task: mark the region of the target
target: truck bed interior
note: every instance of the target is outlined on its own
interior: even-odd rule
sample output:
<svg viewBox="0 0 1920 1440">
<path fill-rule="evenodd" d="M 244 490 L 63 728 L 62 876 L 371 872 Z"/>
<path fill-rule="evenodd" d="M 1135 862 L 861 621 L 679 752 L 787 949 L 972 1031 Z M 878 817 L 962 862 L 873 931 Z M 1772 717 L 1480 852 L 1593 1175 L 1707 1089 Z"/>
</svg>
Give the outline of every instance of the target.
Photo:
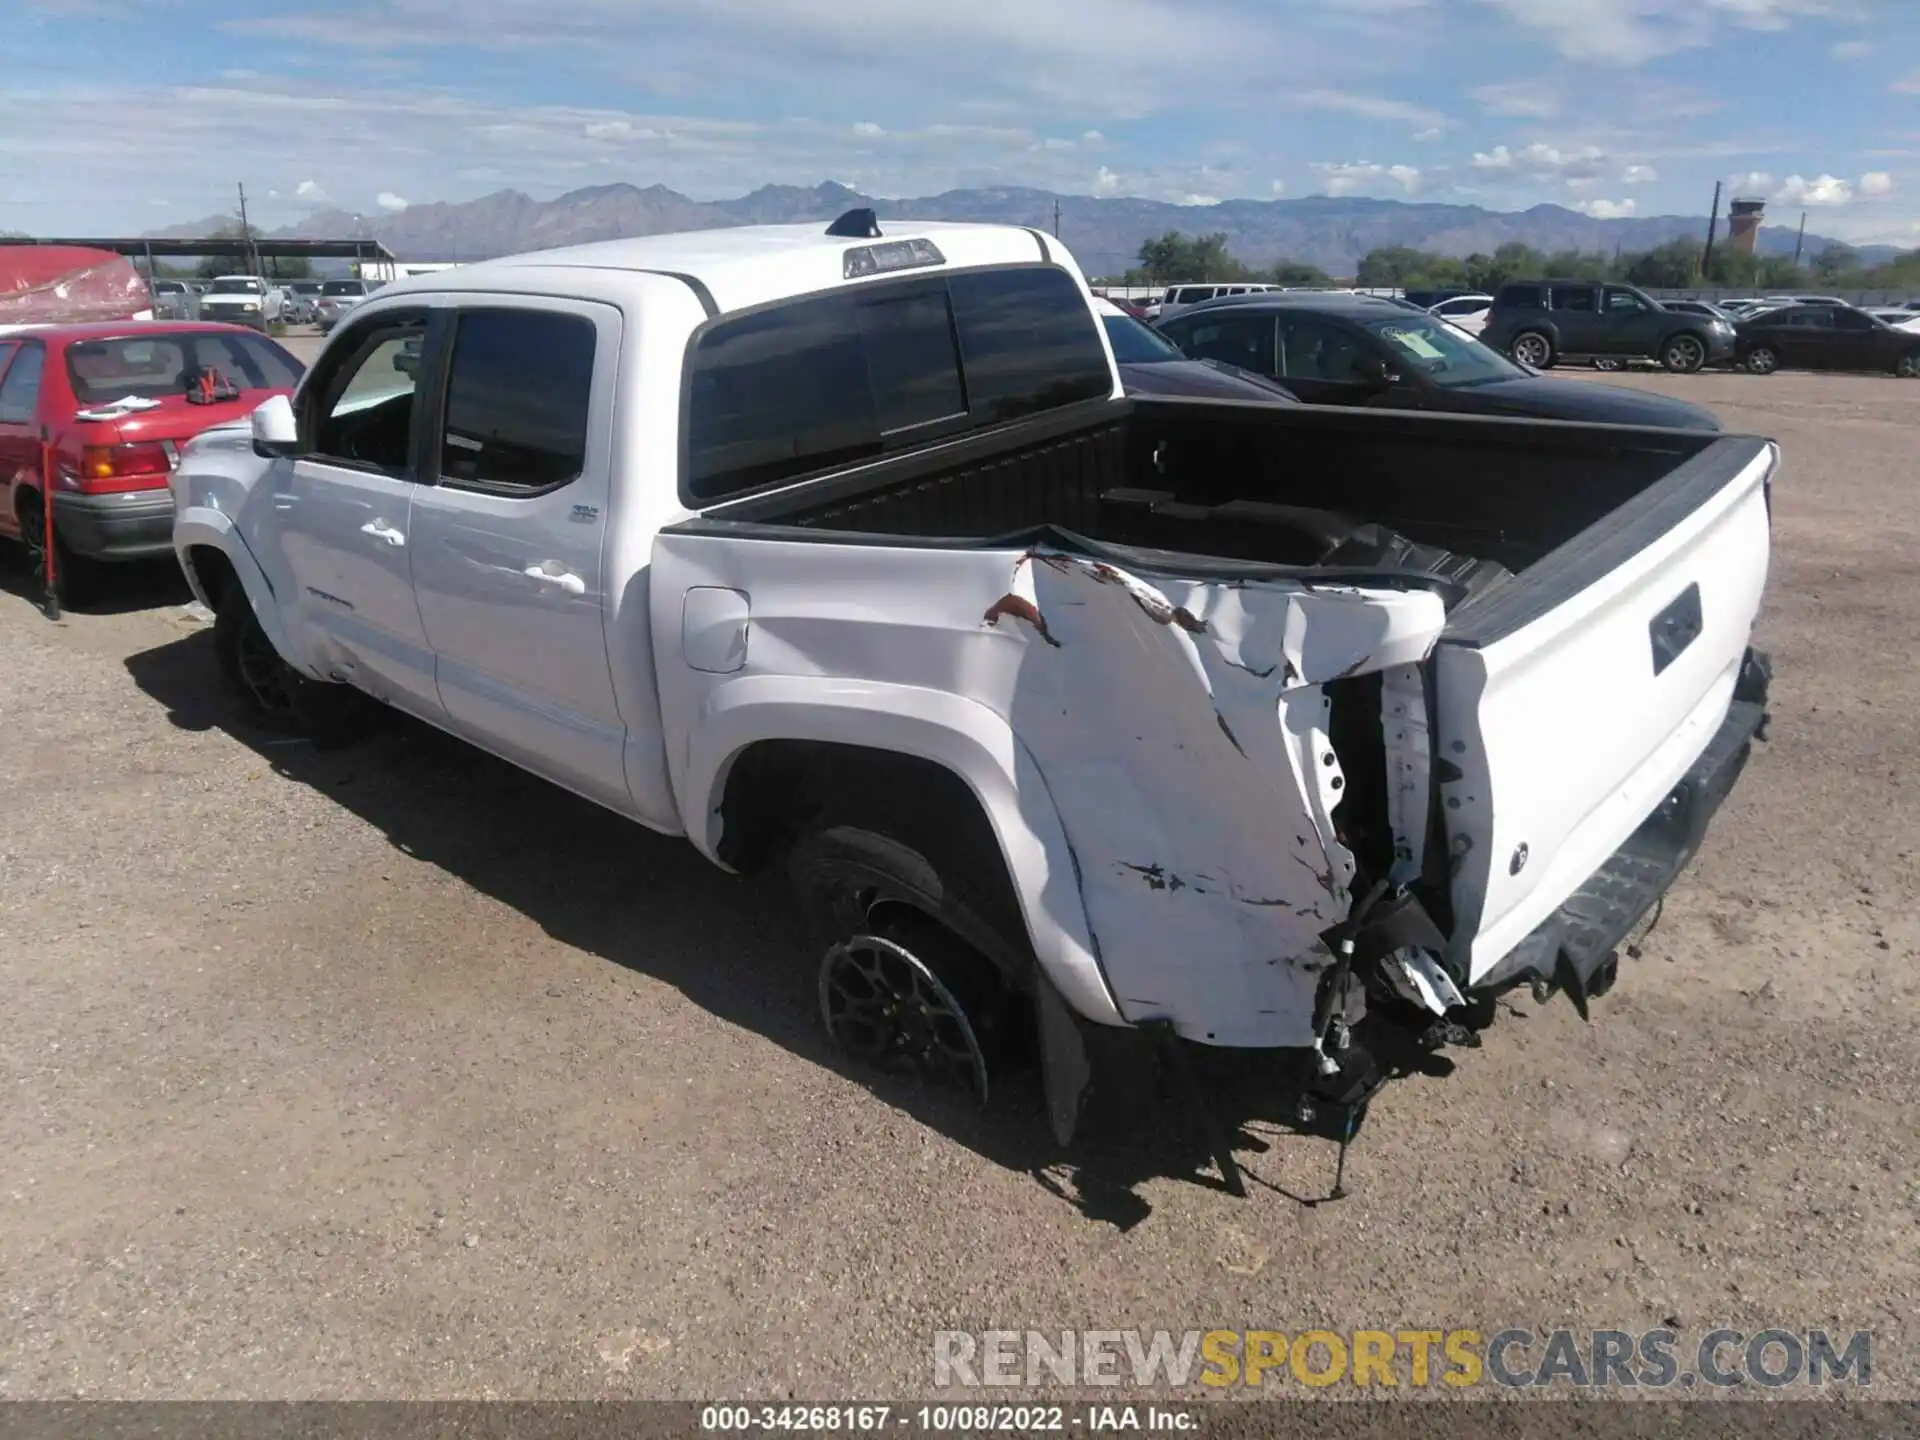
<svg viewBox="0 0 1920 1440">
<path fill-rule="evenodd" d="M 905 453 L 708 511 L 708 520 L 948 542 L 981 542 L 1053 526 L 1104 543 L 1283 566 L 1347 566 L 1416 572 L 1453 580 L 1471 594 L 1525 569 L 1694 460 L 1721 438 L 1712 433 L 1188 399 L 1140 400 L 1067 410 L 951 444 Z"/>
</svg>

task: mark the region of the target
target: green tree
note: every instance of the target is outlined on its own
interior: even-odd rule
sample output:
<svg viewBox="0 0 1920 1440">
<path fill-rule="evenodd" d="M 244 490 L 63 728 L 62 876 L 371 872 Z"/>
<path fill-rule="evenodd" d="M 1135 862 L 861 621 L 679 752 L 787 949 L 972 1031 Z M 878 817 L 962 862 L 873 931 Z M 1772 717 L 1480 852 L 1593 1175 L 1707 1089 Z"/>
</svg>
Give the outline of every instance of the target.
<svg viewBox="0 0 1920 1440">
<path fill-rule="evenodd" d="M 1407 246 L 1386 246 L 1373 248 L 1362 257 L 1356 273 L 1356 283 L 1363 287 L 1392 287 L 1415 283 L 1434 257 Z"/>
<path fill-rule="evenodd" d="M 1813 263 L 1814 274 L 1822 283 L 1833 285 L 1856 279 L 1862 270 L 1857 252 L 1845 244 L 1834 243 L 1826 246 L 1815 259 Z"/>
<path fill-rule="evenodd" d="M 1633 284 L 1651 288 L 1681 288 L 1695 284 L 1699 276 L 1702 247 L 1701 242 L 1685 237 L 1679 237 L 1640 254 L 1622 257 L 1622 277 Z"/>
<path fill-rule="evenodd" d="M 1330 276 L 1319 267 L 1305 262 L 1281 260 L 1272 268 L 1271 277 L 1273 283 L 1286 286 L 1326 286 L 1332 283 Z"/>
<path fill-rule="evenodd" d="M 1790 257 L 1784 256 L 1759 257 L 1755 270 L 1754 284 L 1760 288 L 1779 289 L 1799 288 L 1806 283 L 1805 271 Z"/>
<path fill-rule="evenodd" d="M 1249 279 L 1251 271 L 1227 251 L 1227 235 L 1220 233 L 1192 238 L 1171 230 L 1158 238 L 1143 242 L 1140 253 L 1142 284 L 1166 284 L 1206 281 L 1231 281 Z"/>
</svg>

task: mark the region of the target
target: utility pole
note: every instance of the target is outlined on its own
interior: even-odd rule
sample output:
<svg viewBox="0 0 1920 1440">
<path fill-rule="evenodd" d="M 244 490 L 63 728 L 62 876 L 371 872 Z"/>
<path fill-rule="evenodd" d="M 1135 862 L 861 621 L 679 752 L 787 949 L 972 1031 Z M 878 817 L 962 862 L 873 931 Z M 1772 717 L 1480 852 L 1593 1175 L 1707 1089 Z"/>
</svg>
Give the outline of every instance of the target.
<svg viewBox="0 0 1920 1440">
<path fill-rule="evenodd" d="M 1061 203 L 1057 196 L 1054 202 L 1053 231 L 1056 240 L 1060 238 L 1061 222 Z"/>
<path fill-rule="evenodd" d="M 1716 181 L 1713 201 L 1705 245 L 1700 264 L 1701 279 L 1707 278 L 1712 260 L 1722 188 L 1722 182 Z"/>
<path fill-rule="evenodd" d="M 249 263 L 250 271 L 257 279 L 261 274 L 259 258 L 254 243 L 247 216 L 244 183 L 240 181 L 238 188 L 240 218 L 245 255 Z"/>
<path fill-rule="evenodd" d="M 1800 267 L 1802 256 L 1807 216 L 1807 212 L 1803 210 L 1799 223 L 1794 254 L 1794 265 L 1796 269 Z"/>
</svg>

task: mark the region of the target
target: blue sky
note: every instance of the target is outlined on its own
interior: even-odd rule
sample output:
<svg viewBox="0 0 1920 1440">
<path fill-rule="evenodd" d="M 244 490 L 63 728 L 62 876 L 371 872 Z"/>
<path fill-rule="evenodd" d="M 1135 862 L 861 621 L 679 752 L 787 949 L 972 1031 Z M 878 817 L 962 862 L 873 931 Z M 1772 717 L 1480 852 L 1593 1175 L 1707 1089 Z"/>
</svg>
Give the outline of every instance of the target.
<svg viewBox="0 0 1920 1440">
<path fill-rule="evenodd" d="M 1769 219 L 1859 241 L 1920 242 L 1920 0 L 913 0 L 333 0 L 260 0 L 244 6 L 188 0 L 4 0 L 9 104 L 0 108 L 0 227 L 45 234 L 137 231 L 231 209 L 237 180 L 269 227 L 331 205 L 365 214 L 514 188 L 543 199 L 582 185 L 626 181 L 716 199 L 769 183 L 843 182 L 888 197 L 999 183 L 1202 204 L 1221 198 L 1361 194 L 1521 208 L 1548 200 L 1600 215 L 1704 213 L 1716 178 L 1769 200 Z"/>
</svg>

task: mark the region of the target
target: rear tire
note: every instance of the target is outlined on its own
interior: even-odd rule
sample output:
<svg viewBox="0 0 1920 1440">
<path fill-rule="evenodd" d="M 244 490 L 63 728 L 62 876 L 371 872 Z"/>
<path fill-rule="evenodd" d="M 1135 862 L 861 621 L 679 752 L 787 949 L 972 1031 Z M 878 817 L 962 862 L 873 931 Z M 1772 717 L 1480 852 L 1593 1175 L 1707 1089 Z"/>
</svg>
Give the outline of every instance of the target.
<svg viewBox="0 0 1920 1440">
<path fill-rule="evenodd" d="M 1707 352 L 1705 344 L 1694 334 L 1684 333 L 1672 337 L 1662 346 L 1661 363 L 1669 373 L 1682 374 L 1696 373 L 1706 364 Z"/>
<path fill-rule="evenodd" d="M 68 608 L 84 606 L 98 596 L 101 566 L 97 562 L 74 554 L 55 529 L 55 573 L 62 606 Z M 27 573 L 44 587 L 44 514 L 38 493 L 30 491 L 20 495 L 16 512 Z"/>
<path fill-rule="evenodd" d="M 1528 329 L 1515 336 L 1510 347 L 1510 355 L 1517 363 L 1540 370 L 1552 368 L 1555 357 L 1551 338 L 1542 332 Z"/>
<path fill-rule="evenodd" d="M 1626 362 L 1615 358 L 1596 358 L 1591 361 L 1592 368 L 1597 371 L 1609 373 L 1623 371 L 1626 367 Z"/>
<path fill-rule="evenodd" d="M 823 1017 L 835 1045 L 856 1060 L 889 1068 L 905 1055 L 884 1036 L 853 1036 L 829 1014 L 828 992 L 844 975 L 848 952 L 874 954 L 874 938 L 900 948 L 934 977 L 963 1023 L 957 1027 L 978 1050 L 981 1071 L 976 1090 L 985 1099 L 988 1073 L 1018 1032 L 1018 1016 L 1008 978 L 984 951 L 1024 952 L 1024 934 L 1016 947 L 997 920 L 991 878 L 974 880 L 928 858 L 938 848 L 859 826 L 828 823 L 808 831 L 795 844 L 788 858 L 789 878 L 824 952 L 818 979 Z M 919 1070 L 922 1079 L 941 1078 Z"/>
<path fill-rule="evenodd" d="M 1749 374 L 1764 376 L 1771 375 L 1778 370 L 1780 363 L 1778 352 L 1769 346 L 1761 345 L 1749 351 L 1743 362 L 1743 366 Z"/>
</svg>

